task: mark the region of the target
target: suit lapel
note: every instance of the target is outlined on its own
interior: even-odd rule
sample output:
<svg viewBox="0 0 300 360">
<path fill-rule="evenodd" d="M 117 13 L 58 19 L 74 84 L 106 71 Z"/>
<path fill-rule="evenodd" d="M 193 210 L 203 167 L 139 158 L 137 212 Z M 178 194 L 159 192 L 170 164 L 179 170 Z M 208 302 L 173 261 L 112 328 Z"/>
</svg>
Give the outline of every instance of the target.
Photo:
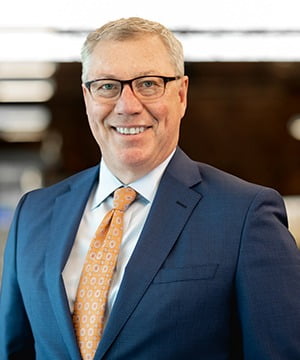
<svg viewBox="0 0 300 360">
<path fill-rule="evenodd" d="M 98 168 L 94 168 L 83 175 L 75 184 L 67 185 L 56 199 L 53 212 L 50 239 L 47 250 L 46 257 L 46 281 L 48 288 L 50 298 L 57 321 L 61 330 L 61 333 L 68 348 L 72 359 L 80 359 L 80 357 L 74 334 L 73 326 L 67 298 L 61 274 L 70 253 L 85 206 L 91 190 L 98 174 Z"/>
<path fill-rule="evenodd" d="M 191 189 L 192 186 L 200 182 L 200 176 L 198 168 L 178 149 L 162 179 L 147 220 L 139 240 L 132 256 L 126 268 L 125 274 L 112 312 L 95 357 L 101 359 L 112 343 L 139 302 L 158 271 L 167 257 L 195 206 L 197 205 L 202 195 Z"/>
</svg>

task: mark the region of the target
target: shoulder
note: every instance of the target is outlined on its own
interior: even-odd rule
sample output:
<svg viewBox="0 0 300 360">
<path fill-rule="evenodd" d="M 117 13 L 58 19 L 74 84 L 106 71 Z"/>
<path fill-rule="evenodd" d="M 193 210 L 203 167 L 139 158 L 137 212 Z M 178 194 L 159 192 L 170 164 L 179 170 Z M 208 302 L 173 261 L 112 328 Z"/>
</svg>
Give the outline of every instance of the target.
<svg viewBox="0 0 300 360">
<path fill-rule="evenodd" d="M 263 190 L 265 187 L 261 185 L 250 182 L 237 176 L 207 164 L 199 162 L 195 162 L 200 172 L 203 183 L 217 186 L 221 190 L 230 189 L 235 190 L 239 189 L 243 191 L 253 191 L 255 192 Z"/>
<path fill-rule="evenodd" d="M 189 158 L 185 153 L 178 149 L 175 160 L 175 166 L 172 166 L 172 175 L 177 174 L 177 178 L 188 184 L 195 191 L 199 192 L 203 197 L 213 202 L 229 203 L 233 206 L 235 204 L 248 203 L 254 201 L 254 199 L 274 199 L 282 205 L 283 201 L 281 195 L 274 189 L 258 184 L 253 183 L 203 162 L 195 161 Z M 192 182 L 190 181 L 191 177 L 194 178 Z"/>
<path fill-rule="evenodd" d="M 215 167 L 205 163 L 193 160 L 179 148 L 178 148 L 172 161 L 170 164 L 170 173 L 178 179 L 187 184 L 197 184 L 204 190 L 208 189 L 211 191 L 215 190 L 220 192 L 225 191 L 237 191 L 254 193 L 266 190 L 272 190 L 265 187 L 265 186 L 253 183 Z M 193 182 L 189 181 L 193 176 Z"/>
<path fill-rule="evenodd" d="M 60 195 L 68 191 L 69 189 L 79 187 L 85 184 L 88 186 L 89 184 L 93 184 L 96 180 L 98 176 L 99 172 L 99 165 L 86 169 L 64 179 L 54 184 L 38 189 L 33 190 L 24 195 L 24 198 L 39 201 L 45 198 L 55 198 Z"/>
<path fill-rule="evenodd" d="M 277 222 L 279 218 L 281 224 L 287 225 L 287 217 L 285 205 L 282 197 L 275 189 L 246 181 L 238 177 L 208 165 L 200 163 L 196 163 L 202 175 L 202 182 L 197 189 L 203 194 L 203 202 L 206 203 L 207 207 L 214 210 L 218 214 L 232 214 L 238 218 L 268 219 Z"/>
</svg>

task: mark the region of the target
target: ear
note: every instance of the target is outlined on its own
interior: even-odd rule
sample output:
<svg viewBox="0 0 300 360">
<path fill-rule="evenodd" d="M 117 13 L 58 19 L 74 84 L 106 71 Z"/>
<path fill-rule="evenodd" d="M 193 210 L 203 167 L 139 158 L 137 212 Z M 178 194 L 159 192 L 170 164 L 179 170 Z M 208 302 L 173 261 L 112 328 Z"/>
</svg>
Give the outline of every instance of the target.
<svg viewBox="0 0 300 360">
<path fill-rule="evenodd" d="M 81 85 L 84 99 L 85 99 L 89 91 L 88 90 L 84 84 L 82 83 Z"/>
<path fill-rule="evenodd" d="M 189 80 L 188 76 L 184 75 L 180 80 L 181 80 L 181 84 L 179 90 L 179 94 L 180 102 L 182 105 L 182 116 L 184 115 L 187 105 L 187 100 L 188 88 Z"/>
<path fill-rule="evenodd" d="M 87 111 L 88 104 L 90 96 L 89 90 L 88 90 L 84 84 L 81 85 L 82 88 L 83 96 L 85 104 L 86 110 Z"/>
</svg>

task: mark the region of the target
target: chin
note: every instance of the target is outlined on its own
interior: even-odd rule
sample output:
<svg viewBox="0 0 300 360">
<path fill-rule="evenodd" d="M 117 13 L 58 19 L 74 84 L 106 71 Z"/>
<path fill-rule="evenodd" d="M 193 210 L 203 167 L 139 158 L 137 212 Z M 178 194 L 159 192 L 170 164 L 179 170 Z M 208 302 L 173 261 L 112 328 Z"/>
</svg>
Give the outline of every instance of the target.
<svg viewBox="0 0 300 360">
<path fill-rule="evenodd" d="M 120 153 L 119 156 L 120 161 L 126 166 L 139 166 L 143 165 L 147 163 L 149 159 L 149 155 L 146 150 L 138 149 L 132 149 L 128 150 L 128 149 Z"/>
</svg>

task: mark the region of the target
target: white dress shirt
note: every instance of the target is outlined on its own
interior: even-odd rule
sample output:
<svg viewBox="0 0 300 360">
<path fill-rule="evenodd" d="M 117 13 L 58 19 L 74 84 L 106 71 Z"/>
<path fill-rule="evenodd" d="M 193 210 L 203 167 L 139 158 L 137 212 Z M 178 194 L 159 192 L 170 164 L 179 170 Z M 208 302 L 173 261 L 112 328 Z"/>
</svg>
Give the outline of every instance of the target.
<svg viewBox="0 0 300 360">
<path fill-rule="evenodd" d="M 109 170 L 102 159 L 100 166 L 99 183 L 92 192 L 89 198 L 80 223 L 70 255 L 62 274 L 69 303 L 70 311 L 73 312 L 75 299 L 81 273 L 90 242 L 103 218 L 108 211 L 112 209 L 113 205 L 113 192 L 118 188 L 124 186 Z M 115 271 L 109 293 L 106 314 L 106 319 L 108 318 L 116 298 L 124 274 L 125 268 L 133 252 L 146 220 L 154 198 L 161 178 L 164 171 L 175 151 L 162 163 L 144 177 L 127 185 L 134 189 L 138 193 L 137 198 L 124 213 L 124 224 L 123 237 Z"/>
</svg>

